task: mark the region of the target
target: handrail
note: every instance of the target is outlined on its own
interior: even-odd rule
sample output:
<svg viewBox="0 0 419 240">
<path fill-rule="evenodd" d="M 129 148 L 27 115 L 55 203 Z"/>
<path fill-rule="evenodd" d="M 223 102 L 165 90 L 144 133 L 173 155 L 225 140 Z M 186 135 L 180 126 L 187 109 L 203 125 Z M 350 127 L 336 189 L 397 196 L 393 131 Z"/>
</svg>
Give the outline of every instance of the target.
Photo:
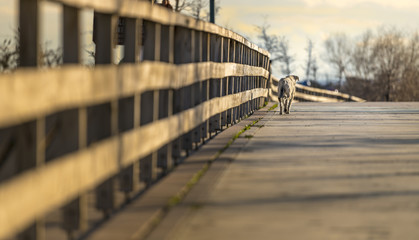
<svg viewBox="0 0 419 240">
<path fill-rule="evenodd" d="M 85 213 L 87 192 L 94 190 L 97 196 L 96 206 L 107 215 L 115 206 L 113 185 L 115 177 L 121 177 L 121 189 L 127 193 L 134 191 L 138 178 L 135 173 L 140 169 L 140 180 L 150 185 L 157 177 L 157 167 L 167 172 L 182 153 L 192 150 L 193 143 L 200 144 L 214 132 L 245 117 L 263 104 L 268 94 L 267 83 L 269 76 L 269 53 L 238 34 L 213 24 L 200 21 L 142 1 L 126 0 L 58 0 L 52 1 L 64 6 L 63 36 L 64 42 L 64 65 L 54 69 L 36 68 L 38 52 L 30 50 L 38 45 L 37 37 L 30 39 L 28 31 L 35 29 L 36 37 L 39 32 L 39 24 L 33 24 L 31 16 L 39 17 L 38 6 L 41 0 L 26 1 L 20 2 L 21 36 L 21 64 L 29 68 L 19 68 L 14 72 L 0 75 L 0 149 L 12 149 L 2 152 L 0 162 L 11 169 L 0 169 L 0 240 L 22 232 L 36 239 L 42 239 L 43 219 L 48 212 L 60 208 L 64 210 L 63 227 L 71 235 L 74 231 L 83 230 L 87 220 Z M 78 23 L 79 11 L 87 8 L 94 9 L 96 18 L 96 66 L 92 68 L 80 65 L 80 29 Z M 112 64 L 112 49 L 115 45 L 116 23 L 118 17 L 126 17 L 125 34 L 125 58 L 123 64 Z M 2 177 L 2 170 L 13 172 L 13 177 Z"/>
<path fill-rule="evenodd" d="M 296 87 L 296 91 L 295 98 L 297 101 L 322 102 L 365 102 L 365 100 L 348 94 L 322 89 L 305 86 L 297 83 Z M 271 77 L 271 87 L 270 91 L 272 96 L 278 96 L 277 88 L 279 79 L 275 77 Z M 273 101 L 277 101 L 277 99 L 272 99 Z"/>
<path fill-rule="evenodd" d="M 233 76 L 261 76 L 268 79 L 269 72 L 263 68 L 233 63 L 220 63 L 208 62 L 177 65 L 165 63 L 148 61 L 141 64 L 126 64 L 118 66 L 98 66 L 92 69 L 81 66 L 70 66 L 56 69 L 46 70 L 31 69 L 18 71 L 14 74 L 0 75 L 0 127 L 23 122 L 34 118 L 38 115 L 43 115 L 55 112 L 61 109 L 70 108 L 82 105 L 90 105 L 110 100 L 116 97 L 128 96 L 136 93 L 140 94 L 151 89 L 157 90 L 162 89 L 178 89 L 202 81 Z M 102 88 L 96 88 L 100 84 Z"/>
</svg>

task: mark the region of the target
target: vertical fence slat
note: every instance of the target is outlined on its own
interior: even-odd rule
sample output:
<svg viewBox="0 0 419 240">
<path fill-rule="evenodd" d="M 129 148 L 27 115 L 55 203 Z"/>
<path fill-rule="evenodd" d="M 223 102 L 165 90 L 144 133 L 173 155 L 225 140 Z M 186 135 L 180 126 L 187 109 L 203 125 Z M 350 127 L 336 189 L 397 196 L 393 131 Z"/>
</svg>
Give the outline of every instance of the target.
<svg viewBox="0 0 419 240">
<path fill-rule="evenodd" d="M 170 115 L 172 114 L 171 106 L 170 102 L 171 96 L 171 90 L 160 90 L 159 93 L 159 114 L 158 118 L 161 119 L 166 118 Z M 158 159 L 157 166 L 163 169 L 163 171 L 167 171 L 171 169 L 173 165 L 172 162 L 171 144 L 169 143 L 159 149 L 158 154 Z"/>
<path fill-rule="evenodd" d="M 171 38 L 172 30 L 173 29 L 171 26 L 163 25 L 161 27 L 161 35 L 160 44 L 161 42 L 160 51 L 160 61 L 165 62 L 170 62 L 174 61 L 170 59 L 171 51 L 171 46 L 172 48 L 171 40 L 174 38 Z"/>
<path fill-rule="evenodd" d="M 40 65 L 40 52 L 39 48 L 40 44 L 39 38 L 40 26 L 39 16 L 40 8 L 40 0 L 19 0 L 19 42 L 20 66 L 25 67 L 35 67 Z"/>
<path fill-rule="evenodd" d="M 30 240 L 41 240 L 45 239 L 46 236 L 45 231 L 45 222 L 43 218 L 38 218 L 40 219 L 36 219 L 35 222 L 28 227 L 17 235 L 17 239 Z"/>
<path fill-rule="evenodd" d="M 94 16 L 95 29 L 94 34 L 97 36 L 94 36 L 95 42 L 96 43 L 95 60 L 96 64 L 109 64 L 113 62 L 113 50 L 115 38 L 116 21 L 117 19 L 113 16 L 109 14 L 100 13 L 95 11 Z"/>
<path fill-rule="evenodd" d="M 80 24 L 79 9 L 65 5 L 63 5 L 63 64 L 72 63 L 80 63 Z M 73 239 L 75 231 L 79 230 L 83 231 L 87 229 L 87 211 L 88 207 L 87 198 L 87 193 L 83 193 L 78 196 L 68 204 L 62 207 L 63 228 L 66 232 L 69 239 Z M 78 129 L 77 133 L 78 137 L 77 141 L 79 149 L 85 148 L 87 143 L 87 121 L 86 108 L 82 107 L 78 109 L 77 115 Z"/>
<path fill-rule="evenodd" d="M 63 7 L 63 63 L 80 63 L 80 30 L 79 9 L 65 5 Z"/>
<path fill-rule="evenodd" d="M 174 63 L 177 64 L 189 63 L 192 62 L 193 51 L 192 38 L 192 30 L 182 27 L 175 27 L 174 38 L 174 43 L 176 47 L 174 49 Z"/>
<path fill-rule="evenodd" d="M 143 125 L 148 124 L 154 121 L 158 120 L 159 112 L 159 92 L 156 90 L 146 92 L 141 95 L 141 120 L 140 124 Z M 146 184 L 150 184 L 156 179 L 157 175 L 156 176 L 157 168 L 157 152 L 155 152 L 146 157 L 142 158 L 140 161 L 140 180 L 145 182 Z M 147 141 L 145 138 L 140 141 Z"/>
<path fill-rule="evenodd" d="M 222 62 L 222 37 L 219 36 L 214 34 L 211 34 L 210 41 L 210 60 L 214 62 Z M 211 78 L 209 87 L 210 89 L 210 99 L 221 96 L 221 79 L 212 79 Z M 215 132 L 220 130 L 221 128 L 221 115 L 220 113 L 211 117 L 210 120 L 209 126 L 210 128 L 210 132 Z"/>
<path fill-rule="evenodd" d="M 196 32 L 195 31 L 194 42 L 194 62 L 202 62 L 203 42 L 202 37 L 203 39 L 203 33 L 200 31 Z M 201 90 L 202 92 L 202 81 L 198 81 L 200 82 L 196 82 L 193 86 L 192 92 L 194 93 L 194 100 L 193 98 L 194 103 L 193 106 L 198 106 L 202 101 Z M 193 131 L 193 142 L 195 142 L 197 147 L 201 139 L 201 125 L 196 127 Z"/>
<path fill-rule="evenodd" d="M 204 62 L 206 62 L 210 61 L 210 42 L 211 44 L 210 38 L 210 34 L 206 32 L 203 32 L 202 35 L 202 41 L 201 39 L 202 45 L 202 59 L 200 59 Z M 202 81 L 201 86 L 201 93 L 202 99 L 201 97 L 201 102 L 206 102 L 209 98 L 209 80 L 205 80 L 207 81 Z M 208 137 L 209 129 L 209 120 L 205 120 L 201 125 L 201 138 L 204 143 L 206 141 L 204 140 Z"/>
<path fill-rule="evenodd" d="M 95 26 L 94 37 L 96 45 L 95 60 L 97 64 L 111 64 L 113 61 L 113 50 L 115 39 L 115 34 L 117 21 L 116 17 L 109 14 L 95 12 L 94 16 L 95 20 Z M 94 132 L 89 130 L 97 121 L 101 122 L 104 120 L 99 116 L 109 116 L 109 126 L 105 126 L 110 135 L 115 134 L 118 128 L 117 119 L 117 103 L 115 99 L 107 106 L 99 107 L 95 110 L 91 109 L 88 114 L 88 129 L 92 134 L 101 133 L 103 129 L 98 129 Z M 96 193 L 96 208 L 102 211 L 105 217 L 108 217 L 115 206 L 114 177 L 112 176 L 97 187 L 95 191 Z M 96 118 L 96 121 L 90 120 L 92 117 Z M 91 137 L 95 139 L 95 136 Z"/>
<path fill-rule="evenodd" d="M 139 62 L 141 53 L 142 37 L 142 23 L 139 19 L 127 18 L 125 20 L 125 37 L 124 60 L 125 63 L 130 63 Z M 130 201 L 131 195 L 129 194 L 139 188 L 139 162 L 135 161 L 134 163 L 122 170 L 119 175 L 120 186 L 120 190 L 125 193 L 125 200 L 126 202 Z M 139 114 L 140 106 L 139 107 L 140 98 L 138 93 L 135 93 L 132 99 L 132 106 L 130 105 L 126 106 L 128 113 L 132 112 L 132 116 L 124 114 L 121 108 L 125 106 L 121 105 L 119 107 L 120 112 L 119 121 L 119 125 L 121 125 L 122 121 L 128 122 L 132 122 L 132 128 L 137 128 L 140 122 L 139 118 Z"/>
<path fill-rule="evenodd" d="M 18 143 L 18 157 L 20 172 L 29 168 L 40 168 L 44 166 L 45 162 L 45 118 L 40 116 L 36 121 L 26 124 L 22 125 L 18 130 L 18 137 L 20 141 Z M 41 240 L 45 239 L 45 222 L 43 217 L 39 217 L 34 219 L 32 224 L 25 228 L 18 236 L 19 239 L 37 240 Z"/>
<path fill-rule="evenodd" d="M 148 186 L 152 184 L 152 182 L 156 179 L 157 175 L 157 152 L 155 152 L 145 157 L 140 160 L 140 180 L 146 183 Z"/>
<path fill-rule="evenodd" d="M 125 23 L 125 39 L 124 58 L 124 62 L 130 63 L 139 62 L 140 60 L 140 56 L 142 36 L 142 25 L 140 21 L 141 20 L 130 18 L 126 18 Z"/>
<path fill-rule="evenodd" d="M 156 49 L 156 24 L 152 22 L 148 21 L 143 21 L 143 34 L 144 38 L 143 47 L 143 56 L 144 60 L 155 60 L 156 54 L 155 47 Z"/>
</svg>

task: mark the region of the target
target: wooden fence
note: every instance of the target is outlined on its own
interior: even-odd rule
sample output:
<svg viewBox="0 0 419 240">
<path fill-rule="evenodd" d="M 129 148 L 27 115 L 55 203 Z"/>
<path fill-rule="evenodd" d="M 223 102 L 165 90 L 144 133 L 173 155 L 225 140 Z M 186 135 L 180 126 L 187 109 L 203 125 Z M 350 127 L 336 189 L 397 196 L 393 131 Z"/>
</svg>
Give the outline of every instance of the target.
<svg viewBox="0 0 419 240">
<path fill-rule="evenodd" d="M 342 93 L 328 90 L 310 87 L 297 84 L 296 89 L 295 100 L 302 102 L 365 102 L 365 100 L 357 97 Z M 270 98 L 271 101 L 277 101 L 278 91 L 278 83 L 279 79 L 275 77 L 271 77 Z"/>
<path fill-rule="evenodd" d="M 233 124 L 262 105 L 268 95 L 267 82 L 269 75 L 269 54 L 235 33 L 210 23 L 199 21 L 173 12 L 145 1 L 125 0 L 53 0 L 63 8 L 63 66 L 52 69 L 39 68 L 39 16 L 40 0 L 20 0 L 19 14 L 20 36 L 20 68 L 14 72 L 0 75 L 0 239 L 16 236 L 27 239 L 45 239 L 45 215 L 53 210 L 62 209 L 61 225 L 71 237 L 73 232 L 87 229 L 87 192 L 96 194 L 95 206 L 107 216 L 115 206 L 115 180 L 120 184 L 119 190 L 128 194 L 137 189 L 139 182 L 150 184 L 157 178 L 158 172 L 170 170 L 180 156 L 228 124 Z M 93 9 L 95 13 L 96 66 L 92 68 L 80 65 L 80 13 L 81 9 Z M 124 61 L 118 65 L 112 64 L 116 36 L 118 18 L 125 22 L 124 37 Z"/>
</svg>

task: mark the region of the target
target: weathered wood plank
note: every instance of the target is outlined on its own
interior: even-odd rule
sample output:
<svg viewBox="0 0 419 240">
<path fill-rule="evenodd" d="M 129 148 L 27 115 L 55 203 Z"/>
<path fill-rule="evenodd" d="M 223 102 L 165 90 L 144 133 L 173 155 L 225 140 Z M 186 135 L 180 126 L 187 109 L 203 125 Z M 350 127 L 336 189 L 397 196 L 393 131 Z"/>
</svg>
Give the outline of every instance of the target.
<svg viewBox="0 0 419 240">
<path fill-rule="evenodd" d="M 301 98 L 305 98 L 308 101 L 332 102 L 354 101 L 357 102 L 365 102 L 365 100 L 354 96 L 351 96 L 348 94 L 332 91 L 324 89 L 315 88 L 301 85 L 302 84 L 298 84 L 297 83 L 296 88 L 300 90 Z M 277 95 L 277 88 L 279 79 L 275 77 L 272 77 L 272 88 L 273 92 Z M 303 92 L 309 92 L 321 95 L 323 96 L 316 96 L 312 94 L 307 94 Z M 319 97 L 318 100 L 316 100 L 316 97 Z M 340 99 L 337 98 L 342 98 Z"/>
<path fill-rule="evenodd" d="M 20 70 L 13 74 L 6 74 L 0 75 L 0 127 L 21 123 L 37 116 L 83 105 L 90 105 L 106 101 L 117 97 L 129 96 L 152 89 L 178 88 L 189 85 L 197 81 L 202 81 L 212 78 L 221 78 L 225 76 L 242 76 L 246 75 L 263 76 L 269 76 L 268 72 L 262 68 L 248 66 L 232 63 L 200 63 L 184 64 L 177 66 L 172 64 L 147 62 L 142 64 L 126 64 L 119 66 L 104 66 L 91 69 L 84 67 L 67 66 L 60 69 L 47 70 Z M 34 77 L 38 81 L 33 81 Z"/>
<path fill-rule="evenodd" d="M 344 100 L 340 100 L 336 98 L 332 98 L 320 96 L 311 95 L 298 92 L 295 93 L 295 97 L 298 101 L 298 99 L 302 99 L 306 101 L 317 102 L 344 102 Z"/>
</svg>

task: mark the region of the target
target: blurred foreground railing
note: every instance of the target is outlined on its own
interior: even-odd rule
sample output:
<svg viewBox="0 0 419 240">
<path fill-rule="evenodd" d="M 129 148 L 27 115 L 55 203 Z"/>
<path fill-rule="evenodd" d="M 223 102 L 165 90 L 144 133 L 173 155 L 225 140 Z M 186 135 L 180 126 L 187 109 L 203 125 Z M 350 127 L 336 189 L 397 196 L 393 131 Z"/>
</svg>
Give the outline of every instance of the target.
<svg viewBox="0 0 419 240">
<path fill-rule="evenodd" d="M 12 73 L 0 75 L 0 239 L 16 236 L 27 239 L 45 239 L 45 214 L 58 209 L 63 210 L 60 224 L 70 237 L 74 237 L 74 232 L 84 232 L 89 224 L 87 196 L 94 194 L 94 206 L 107 217 L 117 205 L 115 195 L 121 190 L 128 198 L 140 188 L 140 182 L 145 187 L 155 181 L 159 174 L 169 171 L 185 153 L 193 149 L 193 144 L 200 144 L 212 134 L 228 124 L 233 124 L 262 105 L 268 93 L 267 84 L 269 64 L 269 54 L 235 33 L 212 24 L 196 20 L 141 1 L 127 0 L 123 1 L 111 0 L 92 1 L 80 0 L 55 0 L 63 9 L 63 66 L 53 69 L 37 69 L 39 58 L 39 1 L 20 0 L 21 66 L 28 66 Z M 80 65 L 80 28 L 79 11 L 86 8 L 95 9 L 96 67 L 90 68 Z M 118 17 L 124 17 L 124 64 L 112 65 L 116 36 Z"/>
<path fill-rule="evenodd" d="M 297 83 L 296 88 L 295 100 L 302 102 L 366 102 L 363 99 L 353 96 L 346 94 L 328 90 L 310 87 L 304 86 Z M 277 97 L 278 95 L 278 83 L 279 79 L 275 77 L 271 77 L 271 82 L 270 95 L 271 101 L 278 101 Z"/>
</svg>

